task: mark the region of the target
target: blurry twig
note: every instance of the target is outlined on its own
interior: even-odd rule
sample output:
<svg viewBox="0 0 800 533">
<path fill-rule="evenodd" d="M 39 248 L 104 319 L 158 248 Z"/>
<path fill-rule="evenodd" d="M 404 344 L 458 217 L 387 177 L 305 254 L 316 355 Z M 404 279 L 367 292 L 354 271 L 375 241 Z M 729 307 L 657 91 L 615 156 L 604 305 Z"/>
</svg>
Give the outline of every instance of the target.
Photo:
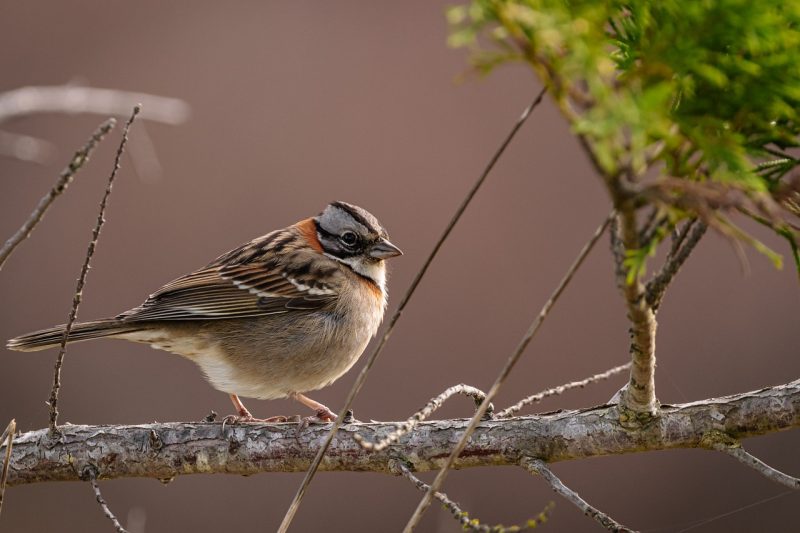
<svg viewBox="0 0 800 533">
<path fill-rule="evenodd" d="M 620 524 L 607 515 L 591 505 L 580 497 L 576 492 L 564 485 L 562 481 L 548 468 L 545 462 L 538 459 L 528 458 L 523 458 L 521 465 L 531 473 L 542 476 L 551 486 L 554 491 L 575 505 L 586 515 L 592 518 L 603 526 L 606 530 L 617 532 L 630 532 L 634 531 Z"/>
<path fill-rule="evenodd" d="M 415 511 L 404 528 L 404 532 L 409 533 L 417 526 L 424 513 L 430 505 L 434 493 L 440 489 L 446 477 L 449 470 L 463 450 L 467 442 L 487 410 L 490 403 L 497 393 L 548 315 L 550 310 L 556 302 L 602 234 L 616 214 L 613 209 L 607 216 L 584 246 L 536 317 L 531 324 L 515 350 L 508 359 L 482 403 L 477 410 L 458 442 L 455 446 L 431 485 L 431 487 L 419 503 Z"/>
<path fill-rule="evenodd" d="M 754 469 L 769 479 L 795 490 L 800 490 L 800 479 L 784 473 L 768 465 L 756 457 L 745 450 L 738 442 L 731 444 L 717 442 L 710 446 L 714 449 L 730 455 L 742 463 Z"/>
<path fill-rule="evenodd" d="M 54 437 L 57 433 L 57 425 L 58 411 L 57 407 L 58 395 L 61 383 L 61 370 L 66 350 L 66 345 L 81 302 L 83 289 L 88 272 L 91 259 L 94 254 L 101 230 L 105 220 L 105 213 L 108 199 L 111 193 L 113 184 L 120 166 L 120 160 L 125 148 L 130 127 L 142 108 L 137 104 L 124 127 L 121 141 L 117 151 L 112 171 L 108 180 L 106 189 L 100 203 L 98 216 L 86 254 L 77 284 L 70 313 L 61 342 L 60 350 L 55 364 L 53 384 L 48 403 L 50 412 L 49 423 L 50 435 Z"/>
<path fill-rule="evenodd" d="M 518 525 L 507 527 L 500 525 L 491 526 L 480 523 L 478 519 L 474 518 L 470 519 L 469 514 L 463 510 L 454 502 L 448 498 L 446 494 L 440 492 L 436 492 L 434 497 L 451 513 L 465 531 L 469 531 L 481 533 L 504 533 L 519 532 L 535 528 L 544 523 L 549 519 L 549 515 L 554 506 L 553 502 L 548 503 L 545 507 L 537 516 L 526 521 L 525 525 Z M 408 467 L 398 461 L 394 461 L 394 468 L 402 475 L 412 482 L 419 490 L 424 492 L 429 490 L 430 486 L 425 483 L 414 475 Z"/>
<path fill-rule="evenodd" d="M 365 440 L 361 434 L 356 433 L 352 436 L 364 449 L 368 450 L 381 451 L 418 426 L 420 422 L 424 421 L 446 401 L 455 394 L 463 394 L 472 398 L 475 402 L 477 408 L 485 398 L 485 393 L 477 388 L 463 384 L 459 384 L 448 388 L 441 394 L 433 398 L 420 410 L 415 413 L 405 421 L 398 425 L 397 429 L 379 441 L 374 443 Z M 485 418 L 491 419 L 493 415 L 493 407 L 490 405 Z"/>
<path fill-rule="evenodd" d="M 94 492 L 97 501 L 106 517 L 113 523 L 115 530 L 119 533 L 127 533 L 127 532 L 120 523 L 108 506 L 102 495 L 96 480 L 96 476 L 93 470 L 90 469 L 90 474 L 88 475 L 89 481 Z"/>
<path fill-rule="evenodd" d="M 6 429 L 0 437 L 0 443 L 6 440 L 6 447 L 1 469 L 0 470 L 0 514 L 2 511 L 3 501 L 6 484 L 8 477 L 11 456 L 14 438 L 16 430 L 16 422 L 13 418 L 9 423 Z"/>
<path fill-rule="evenodd" d="M 480 176 L 470 189 L 414 279 L 391 319 L 384 334 L 358 375 L 332 427 L 318 451 L 289 507 L 279 528 L 279 533 L 285 533 L 290 525 L 308 486 L 312 480 L 321 462 L 324 455 L 329 447 L 354 399 L 361 389 L 369 371 L 382 351 L 402 313 L 441 247 L 483 183 L 511 141 L 533 111 L 541 102 L 546 91 L 546 87 L 541 89 L 535 98 L 525 109 L 495 153 Z"/>
<path fill-rule="evenodd" d="M 40 164 L 44 164 L 55 151 L 53 145 L 48 141 L 32 136 L 4 131 L 0 130 L 0 156 L 5 156 L 22 161 Z"/>
<path fill-rule="evenodd" d="M 612 368 L 604 372 L 596 374 L 582 380 L 575 381 L 551 388 L 530 396 L 507 408 L 497 413 L 496 418 L 507 418 L 514 415 L 524 407 L 531 404 L 539 402 L 545 398 L 550 396 L 559 395 L 568 390 L 585 387 L 586 385 L 607 379 L 612 376 L 620 373 L 630 368 L 631 362 Z"/>
<path fill-rule="evenodd" d="M 115 119 L 110 118 L 98 127 L 84 146 L 76 152 L 68 165 L 62 172 L 57 182 L 48 193 L 40 201 L 29 217 L 16 233 L 6 241 L 0 250 L 0 269 L 14 250 L 23 240 L 27 238 L 42 218 L 55 199 L 65 191 L 75 175 L 88 160 L 93 149 L 116 124 Z"/>
<path fill-rule="evenodd" d="M 189 105 L 183 100 L 144 93 L 68 85 L 57 86 L 29 86 L 11 90 L 0 93 L 0 123 L 17 116 L 41 113 L 88 113 L 104 115 L 126 116 L 132 107 L 139 104 L 143 107 L 142 118 L 172 125 L 182 123 L 188 118 L 190 111 Z"/>
</svg>

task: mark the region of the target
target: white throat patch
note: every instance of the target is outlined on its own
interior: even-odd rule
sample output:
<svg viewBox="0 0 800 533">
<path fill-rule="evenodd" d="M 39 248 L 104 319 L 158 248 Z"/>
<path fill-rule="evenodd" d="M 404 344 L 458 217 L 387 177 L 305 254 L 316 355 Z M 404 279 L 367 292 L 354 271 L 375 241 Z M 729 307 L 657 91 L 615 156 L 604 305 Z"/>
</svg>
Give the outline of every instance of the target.
<svg viewBox="0 0 800 533">
<path fill-rule="evenodd" d="M 356 256 L 345 258 L 341 258 L 325 253 L 325 255 L 331 258 L 347 265 L 355 272 L 373 281 L 380 289 L 386 299 L 386 271 L 384 262 L 375 262 L 366 260 L 360 256 Z"/>
</svg>

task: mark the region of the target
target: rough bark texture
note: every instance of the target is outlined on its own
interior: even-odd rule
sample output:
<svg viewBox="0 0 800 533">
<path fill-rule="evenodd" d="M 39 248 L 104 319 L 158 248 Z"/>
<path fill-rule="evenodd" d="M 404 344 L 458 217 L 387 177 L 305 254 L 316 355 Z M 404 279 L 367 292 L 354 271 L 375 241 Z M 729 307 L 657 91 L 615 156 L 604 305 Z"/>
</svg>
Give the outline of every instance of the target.
<svg viewBox="0 0 800 533">
<path fill-rule="evenodd" d="M 15 439 L 8 482 L 13 485 L 45 481 L 76 481 L 95 475 L 97 479 L 140 477 L 168 479 L 181 474 L 208 473 L 251 474 L 274 471 L 289 472 L 307 469 L 330 426 L 312 426 L 298 431 L 297 424 L 257 424 L 227 425 L 223 436 L 221 423 L 198 422 L 116 426 L 65 425 L 60 428 L 64 434 L 57 440 L 51 440 L 46 429 L 21 434 Z M 791 383 L 736 395 L 673 406 L 665 405 L 649 425 L 632 430 L 622 427 L 618 406 L 606 405 L 580 410 L 482 422 L 455 466 L 459 468 L 480 466 L 518 464 L 522 457 L 531 456 L 550 462 L 661 449 L 700 447 L 713 448 L 719 434 L 733 440 L 800 426 L 800 379 Z M 352 437 L 357 431 L 370 440 L 377 440 L 396 428 L 395 423 L 344 424 L 321 465 L 322 470 L 392 472 L 390 461 L 398 459 L 418 471 L 437 469 L 444 462 L 468 421 L 459 419 L 425 422 L 394 445 L 377 453 L 364 450 Z"/>
<path fill-rule="evenodd" d="M 655 392 L 655 341 L 657 324 L 654 311 L 647 303 L 645 296 L 645 288 L 638 278 L 631 283 L 624 283 L 622 290 L 626 302 L 630 324 L 630 352 L 632 359 L 630 381 L 621 396 L 621 403 L 627 410 L 643 415 L 646 422 L 648 416 L 655 416 L 658 410 L 658 403 Z M 631 208 L 620 209 L 619 225 L 625 250 L 632 251 L 639 247 L 635 213 Z M 628 420 L 633 424 L 639 420 Z"/>
</svg>

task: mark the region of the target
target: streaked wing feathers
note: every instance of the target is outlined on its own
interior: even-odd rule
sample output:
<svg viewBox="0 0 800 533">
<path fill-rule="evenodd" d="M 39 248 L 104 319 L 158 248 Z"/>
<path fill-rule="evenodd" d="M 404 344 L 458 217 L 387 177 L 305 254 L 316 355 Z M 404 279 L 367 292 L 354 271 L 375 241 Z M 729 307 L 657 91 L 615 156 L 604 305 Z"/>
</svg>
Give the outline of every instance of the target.
<svg viewBox="0 0 800 533">
<path fill-rule="evenodd" d="M 338 295 L 329 285 L 319 283 L 309 275 L 309 270 L 303 266 L 294 269 L 278 268 L 274 263 L 260 262 L 256 263 L 210 266 L 172 281 L 153 294 L 140 306 L 120 315 L 123 320 L 207 320 L 254 317 L 297 310 L 309 310 L 320 309 L 331 304 Z"/>
</svg>

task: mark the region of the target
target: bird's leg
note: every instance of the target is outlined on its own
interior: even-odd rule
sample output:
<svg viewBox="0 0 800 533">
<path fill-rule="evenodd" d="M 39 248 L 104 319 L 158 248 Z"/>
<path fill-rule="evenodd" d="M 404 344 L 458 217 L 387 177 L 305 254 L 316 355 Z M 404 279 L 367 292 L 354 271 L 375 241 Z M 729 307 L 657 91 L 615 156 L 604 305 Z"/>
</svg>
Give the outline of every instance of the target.
<svg viewBox="0 0 800 533">
<path fill-rule="evenodd" d="M 240 418 L 246 420 L 253 420 L 254 418 L 248 410 L 241 401 L 238 396 L 234 394 L 230 394 L 230 398 Z"/>
<path fill-rule="evenodd" d="M 236 415 L 228 415 L 223 420 L 223 430 L 226 423 L 251 422 L 279 423 L 288 421 L 287 417 L 283 416 L 276 416 L 264 419 L 255 418 L 244 405 L 241 401 L 238 396 L 234 394 L 230 394 L 231 400 L 238 414 Z"/>
<path fill-rule="evenodd" d="M 294 392 L 289 395 L 292 399 L 297 401 L 310 408 L 316 412 L 316 418 L 324 422 L 330 422 L 336 420 L 336 414 L 331 411 L 328 407 L 307 397 L 300 393 Z"/>
</svg>

